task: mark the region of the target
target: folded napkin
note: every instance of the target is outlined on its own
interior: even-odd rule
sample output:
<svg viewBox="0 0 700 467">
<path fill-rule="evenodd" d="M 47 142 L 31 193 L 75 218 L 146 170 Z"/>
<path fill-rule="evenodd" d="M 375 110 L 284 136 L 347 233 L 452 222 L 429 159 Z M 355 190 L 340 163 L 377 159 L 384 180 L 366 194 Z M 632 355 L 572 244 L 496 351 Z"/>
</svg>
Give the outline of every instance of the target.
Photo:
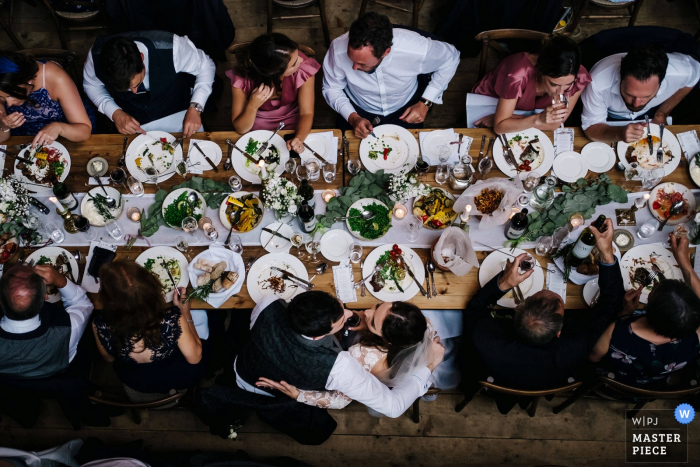
<svg viewBox="0 0 700 467">
<path fill-rule="evenodd" d="M 217 262 L 226 261 L 227 264 L 226 271 L 236 271 L 239 275 L 237 282 L 229 289 L 223 292 L 215 293 L 211 293 L 206 301 L 215 308 L 221 307 L 226 300 L 241 290 L 245 277 L 245 267 L 241 255 L 235 253 L 221 245 L 216 244 L 212 244 L 209 248 L 195 257 L 190 263 L 187 268 L 192 286 L 196 287 L 197 278 L 205 272 L 194 268 L 194 264 L 201 258 L 210 261 Z"/>
<path fill-rule="evenodd" d="M 454 227 L 448 227 L 441 235 L 437 242 L 433 251 L 433 259 L 439 265 L 447 268 L 457 276 L 462 276 L 466 274 L 474 267 L 479 267 L 478 260 L 475 251 L 472 246 L 470 238 L 462 229 Z M 447 262 L 444 258 L 448 258 Z"/>
<path fill-rule="evenodd" d="M 98 241 L 92 241 L 86 261 L 86 268 L 80 285 L 88 292 L 93 293 L 99 292 L 100 286 L 98 280 L 99 270 L 101 266 L 113 260 L 117 249 L 117 245 Z"/>
<path fill-rule="evenodd" d="M 331 150 L 329 154 L 321 155 L 330 163 L 337 163 L 338 154 L 337 153 L 338 149 L 338 145 L 339 139 L 333 136 L 333 131 L 329 131 L 327 132 L 313 133 L 314 136 L 322 136 L 327 139 L 331 146 Z M 300 154 L 301 161 L 304 162 L 312 156 L 312 152 L 306 149 Z"/>
</svg>

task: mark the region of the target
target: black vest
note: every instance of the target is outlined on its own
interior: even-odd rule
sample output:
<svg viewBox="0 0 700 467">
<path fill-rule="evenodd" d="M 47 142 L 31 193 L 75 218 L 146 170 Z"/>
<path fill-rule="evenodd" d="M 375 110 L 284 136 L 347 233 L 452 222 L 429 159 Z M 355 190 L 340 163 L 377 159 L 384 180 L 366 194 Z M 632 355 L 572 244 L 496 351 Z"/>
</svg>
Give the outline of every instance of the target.
<svg viewBox="0 0 700 467">
<path fill-rule="evenodd" d="M 329 336 L 316 340 L 310 340 L 295 332 L 289 325 L 285 301 L 279 300 L 270 305 L 261 312 L 252 328 L 249 341 L 238 355 L 236 363 L 236 373 L 253 387 L 261 376 L 277 381 L 283 380 L 299 388 L 311 390 L 324 390 L 331 370 L 341 349 L 335 337 Z"/>
<path fill-rule="evenodd" d="M 71 331 L 70 317 L 63 307 L 60 303 L 45 303 L 39 315 L 41 322 L 40 326 L 33 331 L 21 334 L 9 333 L 0 328 L 0 378 L 15 379 L 44 378 L 64 371 L 69 366 L 69 350 Z"/>
<path fill-rule="evenodd" d="M 176 73 L 173 60 L 173 34 L 165 31 L 134 31 L 108 36 L 100 36 L 96 39 L 91 51 L 94 63 L 96 77 L 104 83 L 106 89 L 122 109 L 137 120 L 142 125 L 175 113 L 185 110 L 189 107 L 195 76 L 187 73 Z M 149 92 L 134 94 L 130 90 L 120 91 L 113 87 L 104 71 L 101 61 L 101 54 L 104 44 L 113 37 L 123 37 L 143 43 L 148 49 Z M 204 102 L 198 104 L 204 106 Z"/>
</svg>

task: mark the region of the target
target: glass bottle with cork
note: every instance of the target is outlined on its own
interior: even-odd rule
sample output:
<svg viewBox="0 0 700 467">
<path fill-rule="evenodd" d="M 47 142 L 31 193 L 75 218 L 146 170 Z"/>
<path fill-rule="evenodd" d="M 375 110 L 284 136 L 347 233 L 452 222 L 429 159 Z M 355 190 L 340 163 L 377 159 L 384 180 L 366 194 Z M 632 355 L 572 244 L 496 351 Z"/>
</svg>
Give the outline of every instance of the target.
<svg viewBox="0 0 700 467">
<path fill-rule="evenodd" d="M 527 229 L 529 221 L 527 215 L 528 211 L 525 207 L 521 211 L 513 215 L 510 221 L 506 230 L 505 234 L 508 239 L 513 240 L 520 238 L 524 234 Z"/>
<path fill-rule="evenodd" d="M 77 200 L 66 183 L 60 181 L 55 177 L 51 179 L 53 193 L 61 204 L 68 210 L 72 211 L 78 208 L 78 204 Z"/>
</svg>

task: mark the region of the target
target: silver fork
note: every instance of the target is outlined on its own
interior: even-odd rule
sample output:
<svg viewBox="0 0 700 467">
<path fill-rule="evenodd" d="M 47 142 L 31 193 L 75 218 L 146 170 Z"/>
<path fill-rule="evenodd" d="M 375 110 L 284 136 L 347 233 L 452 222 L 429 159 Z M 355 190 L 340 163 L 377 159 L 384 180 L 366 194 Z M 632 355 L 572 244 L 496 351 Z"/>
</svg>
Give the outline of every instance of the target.
<svg viewBox="0 0 700 467">
<path fill-rule="evenodd" d="M 183 141 L 183 138 L 178 138 L 172 143 L 173 149 L 177 148 Z"/>
<path fill-rule="evenodd" d="M 366 287 L 364 281 L 363 281 L 360 287 L 361 293 L 360 292 L 361 297 L 365 297 L 366 295 Z M 362 271 L 364 264 L 364 259 L 363 259 L 360 264 L 361 270 Z"/>
<path fill-rule="evenodd" d="M 268 147 L 270 142 L 275 135 L 281 130 L 284 128 L 285 124 L 282 122 L 280 122 L 277 128 L 268 139 L 268 140 L 263 143 L 262 145 L 256 152 L 253 156 L 254 157 L 262 156 L 262 155 Z"/>
<path fill-rule="evenodd" d="M 661 123 L 659 126 L 660 130 L 660 144 L 656 154 L 657 158 L 657 163 L 662 163 L 663 161 L 663 151 L 662 147 L 664 130 L 665 128 L 665 124 Z"/>
</svg>

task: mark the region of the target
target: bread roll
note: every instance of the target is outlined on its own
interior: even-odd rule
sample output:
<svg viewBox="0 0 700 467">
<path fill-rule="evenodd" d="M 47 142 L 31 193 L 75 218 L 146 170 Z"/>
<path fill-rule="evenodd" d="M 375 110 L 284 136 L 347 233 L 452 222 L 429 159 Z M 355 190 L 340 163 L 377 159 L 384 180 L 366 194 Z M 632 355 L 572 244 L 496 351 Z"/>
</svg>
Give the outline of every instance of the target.
<svg viewBox="0 0 700 467">
<path fill-rule="evenodd" d="M 230 289 L 235 283 L 238 280 L 239 274 L 233 271 L 227 271 L 221 276 L 223 286 L 226 290 Z"/>
<path fill-rule="evenodd" d="M 219 277 L 213 284 L 212 287 L 212 292 L 217 293 L 223 290 L 224 288 L 221 277 L 220 279 Z"/>
<path fill-rule="evenodd" d="M 207 284 L 211 279 L 210 274 L 205 272 L 205 273 L 201 275 L 197 278 L 197 283 L 196 281 L 197 286 L 202 286 Z"/>
<path fill-rule="evenodd" d="M 194 264 L 194 268 L 197 269 L 202 270 L 208 273 L 211 273 L 213 269 L 214 268 L 202 262 L 201 258 Z"/>
<path fill-rule="evenodd" d="M 219 279 L 222 274 L 223 274 L 225 270 L 227 265 L 225 261 L 224 261 L 217 263 L 214 268 L 211 272 L 210 274 L 212 279 Z"/>
</svg>

